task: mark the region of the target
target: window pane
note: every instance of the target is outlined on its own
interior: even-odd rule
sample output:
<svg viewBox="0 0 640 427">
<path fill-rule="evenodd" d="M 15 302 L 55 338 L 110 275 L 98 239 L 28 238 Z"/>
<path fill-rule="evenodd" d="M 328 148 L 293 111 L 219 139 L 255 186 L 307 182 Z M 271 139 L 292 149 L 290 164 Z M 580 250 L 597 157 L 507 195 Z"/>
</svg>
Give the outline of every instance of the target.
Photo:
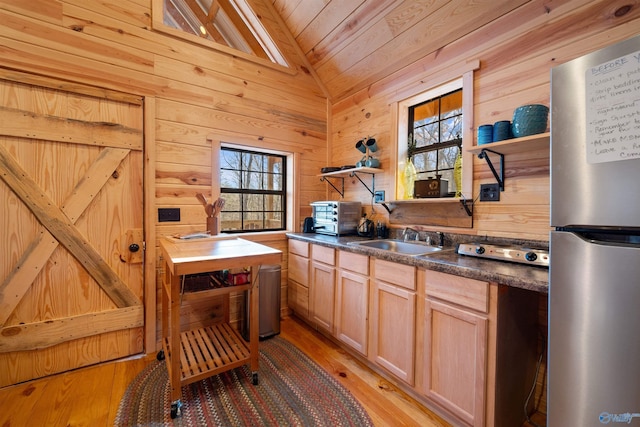
<svg viewBox="0 0 640 427">
<path fill-rule="evenodd" d="M 242 210 L 249 211 L 254 211 L 252 212 L 260 211 L 260 212 L 264 210 L 264 199 L 263 195 L 259 194 L 246 194 L 244 198 L 244 209 Z"/>
<path fill-rule="evenodd" d="M 245 170 L 254 171 L 263 171 L 263 167 L 264 157 L 261 155 L 253 153 L 243 153 L 243 165 Z"/>
<path fill-rule="evenodd" d="M 263 229 L 264 221 L 264 214 L 261 212 L 245 212 L 243 215 L 243 230 L 256 230 Z"/>
<path fill-rule="evenodd" d="M 232 188 L 240 188 L 241 179 L 240 178 L 240 171 L 232 170 L 221 170 L 220 180 L 221 182 L 221 187 Z"/>
<path fill-rule="evenodd" d="M 439 126 L 438 122 L 427 125 L 415 128 L 414 133 L 416 141 L 416 148 L 423 147 L 439 142 Z"/>
<path fill-rule="evenodd" d="M 265 186 L 266 189 L 269 190 L 279 191 L 283 190 L 283 177 L 284 176 L 280 175 L 269 174 L 268 176 L 267 174 L 268 181 Z"/>
<path fill-rule="evenodd" d="M 462 115 L 462 91 L 460 90 L 447 95 L 446 95 L 441 98 L 441 119 L 448 118 L 457 115 Z"/>
<path fill-rule="evenodd" d="M 225 201 L 224 211 L 227 212 L 232 211 L 236 211 L 236 212 L 241 210 L 241 194 L 235 193 L 226 193 L 221 196 Z"/>
<path fill-rule="evenodd" d="M 282 173 L 283 171 L 283 162 L 281 158 L 271 156 L 267 159 L 268 161 L 267 170 L 274 173 Z"/>
<path fill-rule="evenodd" d="M 236 231 L 242 229 L 241 214 L 240 212 L 228 212 L 224 211 L 220 214 L 221 226 L 221 231 Z M 224 209 L 227 209 L 226 204 Z"/>
<path fill-rule="evenodd" d="M 245 178 L 243 184 L 242 188 L 245 189 L 261 190 L 263 188 L 262 181 L 263 174 L 258 172 L 251 172 L 247 171 L 244 175 Z"/>
<path fill-rule="evenodd" d="M 453 168 L 455 163 L 456 157 L 459 151 L 458 146 L 449 147 L 439 150 L 439 169 Z"/>
<path fill-rule="evenodd" d="M 453 116 L 453 117 L 446 119 L 441 122 L 441 141 L 443 142 L 461 138 L 462 132 L 462 116 Z"/>
<path fill-rule="evenodd" d="M 266 211 L 282 211 L 282 204 L 283 200 L 282 196 L 276 195 L 267 195 L 264 197 L 265 201 L 265 205 L 264 207 Z"/>
<path fill-rule="evenodd" d="M 437 99 L 436 99 L 414 107 L 413 114 L 414 115 L 413 120 L 418 126 L 433 122 L 438 120 L 439 112 L 438 103 Z"/>
</svg>

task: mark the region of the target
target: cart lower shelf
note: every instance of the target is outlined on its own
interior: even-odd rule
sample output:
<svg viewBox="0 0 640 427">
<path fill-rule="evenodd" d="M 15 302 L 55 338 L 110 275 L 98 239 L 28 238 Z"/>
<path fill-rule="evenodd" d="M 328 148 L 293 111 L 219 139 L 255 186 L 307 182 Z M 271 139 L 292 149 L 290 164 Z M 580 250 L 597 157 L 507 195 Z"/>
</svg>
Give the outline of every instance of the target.
<svg viewBox="0 0 640 427">
<path fill-rule="evenodd" d="M 250 362 L 251 354 L 248 345 L 237 331 L 232 328 L 228 323 L 219 323 L 214 325 L 182 332 L 180 336 L 180 345 L 179 352 L 180 362 L 179 367 L 181 374 L 181 385 L 186 385 L 246 364 Z M 179 366 L 173 360 L 169 338 L 164 338 L 163 347 L 169 372 L 169 378 L 171 378 L 171 370 Z"/>
</svg>

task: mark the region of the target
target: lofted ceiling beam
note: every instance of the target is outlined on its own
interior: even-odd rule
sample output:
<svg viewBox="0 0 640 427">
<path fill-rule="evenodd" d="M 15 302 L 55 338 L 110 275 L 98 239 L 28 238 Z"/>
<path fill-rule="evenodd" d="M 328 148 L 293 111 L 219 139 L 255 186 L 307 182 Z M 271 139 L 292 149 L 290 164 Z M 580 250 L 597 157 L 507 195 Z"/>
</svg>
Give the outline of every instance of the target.
<svg viewBox="0 0 640 427">
<path fill-rule="evenodd" d="M 218 0 L 213 0 L 208 12 L 207 17 L 208 21 L 212 22 L 213 23 L 220 8 L 220 6 Z"/>
<path fill-rule="evenodd" d="M 184 0 L 184 3 L 189 7 L 210 36 L 218 43 L 222 44 L 227 45 L 226 41 L 213 25 L 213 20 L 209 20 L 208 15 L 204 13 L 204 12 L 196 0 Z M 201 33 L 199 35 L 202 37 L 207 37 Z M 215 0 L 214 4 L 218 2 Z"/>
<path fill-rule="evenodd" d="M 267 59 L 270 59 L 259 42 L 254 34 L 239 14 L 236 9 L 229 0 L 214 0 L 214 2 L 219 4 L 220 8 L 224 11 L 231 21 L 234 26 L 256 56 Z"/>
</svg>

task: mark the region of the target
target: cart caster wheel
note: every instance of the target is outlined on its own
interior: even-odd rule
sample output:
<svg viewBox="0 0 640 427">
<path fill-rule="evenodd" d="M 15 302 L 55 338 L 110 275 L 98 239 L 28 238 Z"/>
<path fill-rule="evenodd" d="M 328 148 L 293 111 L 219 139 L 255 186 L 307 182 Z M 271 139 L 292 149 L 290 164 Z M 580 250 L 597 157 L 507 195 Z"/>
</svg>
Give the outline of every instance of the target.
<svg viewBox="0 0 640 427">
<path fill-rule="evenodd" d="M 258 385 L 259 383 L 258 373 L 257 372 L 253 372 L 252 375 L 252 381 L 253 385 Z"/>
<path fill-rule="evenodd" d="M 171 404 L 171 410 L 170 415 L 172 419 L 174 419 L 179 416 L 181 415 L 181 409 L 182 405 L 181 401 L 177 401 Z"/>
<path fill-rule="evenodd" d="M 165 360 L 165 355 L 163 350 L 160 350 L 157 354 L 156 358 L 157 358 L 158 361 L 162 361 Z"/>
</svg>

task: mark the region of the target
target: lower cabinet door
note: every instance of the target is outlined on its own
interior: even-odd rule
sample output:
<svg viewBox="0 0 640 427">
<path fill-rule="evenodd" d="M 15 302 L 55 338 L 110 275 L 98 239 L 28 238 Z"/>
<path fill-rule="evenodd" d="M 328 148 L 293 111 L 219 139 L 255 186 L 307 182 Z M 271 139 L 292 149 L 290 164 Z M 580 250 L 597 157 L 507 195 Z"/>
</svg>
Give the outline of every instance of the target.
<svg viewBox="0 0 640 427">
<path fill-rule="evenodd" d="M 347 271 L 339 270 L 336 291 L 336 337 L 341 341 L 363 355 L 367 356 L 368 339 L 367 341 L 368 321 L 369 281 L 368 277 L 357 274 Z"/>
<path fill-rule="evenodd" d="M 485 411 L 487 338 L 487 319 L 474 313 L 443 303 L 426 298 L 425 322 L 424 377 L 424 394 L 430 399 L 449 410 L 470 426 L 484 426 Z"/>
<path fill-rule="evenodd" d="M 289 280 L 288 283 L 288 304 L 291 309 L 298 315 L 305 319 L 309 319 L 309 292 L 308 287 L 302 285 L 295 281 Z"/>
<path fill-rule="evenodd" d="M 371 319 L 371 357 L 373 361 L 386 369 L 398 378 L 411 385 L 415 384 L 414 371 L 416 297 L 415 292 L 374 279 Z"/>
<path fill-rule="evenodd" d="M 335 267 L 330 266 L 317 262 L 312 262 L 311 269 L 311 281 L 309 291 L 311 318 L 318 326 L 332 333 L 333 333 L 334 321 L 335 291 Z"/>
</svg>

